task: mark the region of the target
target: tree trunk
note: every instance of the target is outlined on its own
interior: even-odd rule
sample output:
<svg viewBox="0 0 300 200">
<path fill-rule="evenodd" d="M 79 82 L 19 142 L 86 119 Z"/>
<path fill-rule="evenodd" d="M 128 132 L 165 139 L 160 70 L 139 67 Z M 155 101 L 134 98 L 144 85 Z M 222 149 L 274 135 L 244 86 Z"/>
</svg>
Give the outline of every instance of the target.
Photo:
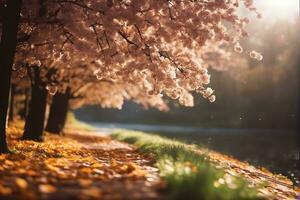
<svg viewBox="0 0 300 200">
<path fill-rule="evenodd" d="M 20 13 L 22 1 L 20 0 L 6 0 L 7 7 L 4 9 L 3 18 L 2 30 L 0 48 L 0 57 L 1 55 L 0 64 L 0 98 L 1 96 L 0 103 L 0 153 L 4 153 L 8 152 L 8 149 L 6 139 L 6 123 L 8 107 L 11 76 L 12 67 L 16 48 L 17 40 L 18 22 L 19 24 Z"/>
<path fill-rule="evenodd" d="M 46 128 L 46 131 L 56 134 L 57 134 L 61 133 L 64 127 L 66 120 L 68 109 L 68 105 L 70 97 L 70 89 L 68 88 L 66 92 L 67 93 L 58 93 L 54 95 L 50 109 L 50 111 Z"/>
<path fill-rule="evenodd" d="M 11 122 L 15 121 L 14 120 L 14 103 L 15 89 L 15 85 L 13 84 L 11 85 L 10 96 L 9 111 L 9 116 L 8 120 Z"/>
<path fill-rule="evenodd" d="M 26 119 L 23 137 L 22 139 L 29 140 L 42 141 L 42 137 L 44 128 L 45 115 L 47 102 L 47 90 L 43 87 L 42 86 L 40 78 L 40 69 L 37 67 L 33 67 L 34 69 L 34 77 L 33 75 L 34 82 L 32 85 L 31 95 L 31 99 L 29 105 L 29 111 L 27 116 Z"/>
<path fill-rule="evenodd" d="M 24 92 L 25 94 L 25 98 L 23 102 L 23 106 L 24 105 L 22 109 L 20 110 L 19 114 L 21 119 L 26 119 L 26 118 L 28 111 L 29 95 L 29 90 L 27 89 L 26 88 Z"/>
</svg>

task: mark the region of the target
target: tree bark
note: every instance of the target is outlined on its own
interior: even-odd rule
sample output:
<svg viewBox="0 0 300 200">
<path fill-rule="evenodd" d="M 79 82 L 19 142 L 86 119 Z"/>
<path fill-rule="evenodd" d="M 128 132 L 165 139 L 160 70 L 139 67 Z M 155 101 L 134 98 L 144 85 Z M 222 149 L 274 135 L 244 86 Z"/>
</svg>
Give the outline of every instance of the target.
<svg viewBox="0 0 300 200">
<path fill-rule="evenodd" d="M 27 140 L 42 141 L 42 137 L 44 128 L 45 115 L 47 102 L 47 96 L 48 92 L 47 91 L 42 85 L 43 85 L 40 78 L 40 71 L 39 67 L 33 67 L 34 72 L 34 76 L 33 77 L 34 81 L 32 85 L 31 95 L 31 99 L 29 105 L 29 111 L 27 116 L 26 119 L 23 137 L 21 138 Z"/>
<path fill-rule="evenodd" d="M 20 111 L 19 114 L 21 119 L 26 119 L 26 118 L 28 111 L 29 95 L 29 90 L 27 89 L 26 88 L 24 92 L 25 94 L 25 98 L 23 102 L 23 107 Z"/>
<path fill-rule="evenodd" d="M 8 149 L 6 139 L 6 123 L 8 107 L 9 98 L 9 94 L 11 79 L 11 74 L 17 42 L 17 34 L 19 21 L 20 17 L 20 13 L 22 2 L 21 0 L 7 0 L 6 3 L 7 5 L 4 10 L 0 48 L 0 57 L 1 55 L 0 64 L 0 123 L 0 153 L 4 153 L 8 152 Z"/>
<path fill-rule="evenodd" d="M 68 88 L 66 92 L 67 93 L 58 93 L 54 95 L 50 109 L 50 111 L 46 128 L 46 131 L 56 134 L 57 134 L 61 133 L 64 127 L 66 120 L 68 109 L 68 105 L 70 97 L 70 89 Z"/>
<path fill-rule="evenodd" d="M 9 109 L 9 116 L 8 120 L 11 122 L 15 121 L 14 120 L 14 105 L 15 89 L 15 85 L 13 84 L 11 84 L 10 94 Z"/>
</svg>

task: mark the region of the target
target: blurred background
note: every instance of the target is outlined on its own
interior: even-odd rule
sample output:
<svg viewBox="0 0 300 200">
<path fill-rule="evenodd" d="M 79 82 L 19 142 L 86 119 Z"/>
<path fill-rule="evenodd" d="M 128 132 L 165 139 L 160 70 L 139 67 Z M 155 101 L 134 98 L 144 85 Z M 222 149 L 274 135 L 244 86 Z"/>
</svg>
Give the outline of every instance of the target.
<svg viewBox="0 0 300 200">
<path fill-rule="evenodd" d="M 239 64 L 224 72 L 210 70 L 212 77 L 210 86 L 214 89 L 217 96 L 217 102 L 211 103 L 199 96 L 195 100 L 195 107 L 191 108 L 182 107 L 175 103 L 171 103 L 171 108 L 169 112 L 160 112 L 153 109 L 145 110 L 138 105 L 129 102 L 125 104 L 122 110 L 103 109 L 93 106 L 84 107 L 75 111 L 75 115 L 79 119 L 100 127 L 126 128 L 156 133 L 213 149 L 230 155 L 241 160 L 246 161 L 256 166 L 267 168 L 273 172 L 285 175 L 292 179 L 295 184 L 299 185 L 299 137 L 298 133 L 299 121 L 299 69 L 300 63 L 299 4 L 298 0 L 256 0 L 257 9 L 263 14 L 263 19 L 257 20 L 255 16 L 249 15 L 253 22 L 249 24 L 248 29 L 251 36 L 241 43 L 244 49 L 255 50 L 263 54 L 264 59 L 260 62 L 250 58 L 246 55 L 242 58 Z M 244 15 L 249 12 L 242 8 L 240 12 Z"/>
</svg>

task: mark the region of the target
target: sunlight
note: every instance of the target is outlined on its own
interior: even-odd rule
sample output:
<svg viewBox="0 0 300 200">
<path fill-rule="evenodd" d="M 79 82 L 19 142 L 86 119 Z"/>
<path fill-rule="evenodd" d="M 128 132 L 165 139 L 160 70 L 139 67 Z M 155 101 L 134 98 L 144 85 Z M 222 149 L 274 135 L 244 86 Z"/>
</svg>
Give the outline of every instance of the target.
<svg viewBox="0 0 300 200">
<path fill-rule="evenodd" d="M 297 0 L 256 0 L 256 3 L 259 10 L 264 10 L 263 14 L 264 16 L 265 17 L 269 19 L 283 19 L 281 18 L 288 19 L 292 19 L 296 16 L 297 16 L 299 9 L 299 1 Z"/>
<path fill-rule="evenodd" d="M 197 199 L 218 200 L 299 199 L 300 184 L 299 151 L 298 135 L 300 122 L 299 51 L 299 0 L 125 0 L 66 0 L 62 1 L 40 0 L 0 0 L 0 199 L 52 200 L 87 199 L 93 200 L 136 199 Z"/>
</svg>

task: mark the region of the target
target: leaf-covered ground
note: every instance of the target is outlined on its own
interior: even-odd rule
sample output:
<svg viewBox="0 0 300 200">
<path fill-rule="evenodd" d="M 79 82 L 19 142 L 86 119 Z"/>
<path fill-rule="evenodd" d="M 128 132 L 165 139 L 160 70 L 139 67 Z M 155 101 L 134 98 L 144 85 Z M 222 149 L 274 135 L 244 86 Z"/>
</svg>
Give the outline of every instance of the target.
<svg viewBox="0 0 300 200">
<path fill-rule="evenodd" d="M 141 154 L 134 150 L 132 146 L 113 140 L 108 137 L 102 136 L 88 131 L 74 132 L 61 136 L 46 134 L 45 141 L 41 143 L 30 141 L 23 141 L 18 139 L 22 133 L 22 124 L 18 123 L 8 128 L 8 141 L 12 154 L 0 154 L 0 199 L 77 199 L 161 199 L 158 190 L 165 186 L 158 176 L 158 169 L 151 166 L 152 159 Z"/>
<path fill-rule="evenodd" d="M 88 127 L 73 123 L 67 130 L 64 136 L 46 134 L 44 142 L 23 141 L 19 139 L 22 134 L 23 122 L 17 122 L 8 127 L 8 141 L 12 154 L 0 154 L 0 199 L 24 199 L 28 200 L 33 199 L 145 199 L 159 199 L 163 198 L 174 199 L 278 199 L 296 199 L 300 189 L 293 186 L 289 180 L 284 177 L 274 175 L 266 170 L 258 169 L 252 166 L 216 152 L 153 135 L 132 131 L 120 130 L 112 136 L 127 143 L 123 143 L 104 135 L 100 132 L 94 131 Z"/>
</svg>

